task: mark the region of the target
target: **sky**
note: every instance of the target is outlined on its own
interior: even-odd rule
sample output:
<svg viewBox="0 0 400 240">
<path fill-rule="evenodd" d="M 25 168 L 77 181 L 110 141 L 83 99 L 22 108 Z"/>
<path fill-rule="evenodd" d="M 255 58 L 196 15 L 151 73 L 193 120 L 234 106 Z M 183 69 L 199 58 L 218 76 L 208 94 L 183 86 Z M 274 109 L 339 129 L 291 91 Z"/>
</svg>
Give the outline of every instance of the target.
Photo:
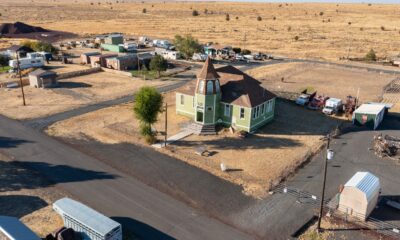
<svg viewBox="0 0 400 240">
<path fill-rule="evenodd" d="M 216 1 L 245 2 L 314 2 L 333 3 L 378 3 L 389 4 L 387 3 L 394 4 L 400 4 L 400 0 L 213 0 L 211 1 Z M 205 0 L 201 0 L 203 1 Z"/>
</svg>

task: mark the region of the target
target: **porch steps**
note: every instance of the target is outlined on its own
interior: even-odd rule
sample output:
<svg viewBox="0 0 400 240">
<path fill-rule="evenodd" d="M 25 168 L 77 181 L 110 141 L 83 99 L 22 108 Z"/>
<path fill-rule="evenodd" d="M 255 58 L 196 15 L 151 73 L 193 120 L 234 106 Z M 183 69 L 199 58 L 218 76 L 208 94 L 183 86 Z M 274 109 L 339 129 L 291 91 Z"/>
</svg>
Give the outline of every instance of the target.
<svg viewBox="0 0 400 240">
<path fill-rule="evenodd" d="M 215 125 L 204 125 L 196 123 L 193 123 L 186 127 L 194 132 L 194 134 L 201 135 L 215 135 L 217 134 L 215 129 Z"/>
</svg>

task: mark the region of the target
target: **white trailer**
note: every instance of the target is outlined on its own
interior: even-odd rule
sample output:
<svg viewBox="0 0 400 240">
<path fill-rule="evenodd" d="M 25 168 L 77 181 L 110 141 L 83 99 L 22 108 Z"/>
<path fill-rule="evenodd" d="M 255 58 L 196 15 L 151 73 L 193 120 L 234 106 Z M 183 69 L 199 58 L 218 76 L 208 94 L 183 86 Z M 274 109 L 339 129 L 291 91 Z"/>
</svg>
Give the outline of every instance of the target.
<svg viewBox="0 0 400 240">
<path fill-rule="evenodd" d="M 38 58 L 23 58 L 19 59 L 20 70 L 21 69 L 26 69 L 36 67 L 36 68 L 43 67 L 44 65 L 44 61 L 42 57 Z M 10 60 L 8 65 L 14 69 L 18 68 L 18 65 L 17 60 Z"/>
</svg>

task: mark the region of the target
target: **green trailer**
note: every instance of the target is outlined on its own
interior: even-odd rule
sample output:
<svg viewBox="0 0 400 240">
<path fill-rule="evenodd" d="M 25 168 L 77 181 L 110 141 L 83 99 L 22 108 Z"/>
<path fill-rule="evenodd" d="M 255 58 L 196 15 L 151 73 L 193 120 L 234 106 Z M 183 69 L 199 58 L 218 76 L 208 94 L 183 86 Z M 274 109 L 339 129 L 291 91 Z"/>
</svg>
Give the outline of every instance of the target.
<svg viewBox="0 0 400 240">
<path fill-rule="evenodd" d="M 123 45 L 119 45 L 107 44 L 101 44 L 101 48 L 105 50 L 106 51 L 121 53 L 121 52 L 125 52 L 125 49 Z"/>
<path fill-rule="evenodd" d="M 385 115 L 386 110 L 386 106 L 383 104 L 363 104 L 353 112 L 353 124 L 361 126 L 367 126 L 375 130 L 380 124 L 383 120 Z"/>
</svg>

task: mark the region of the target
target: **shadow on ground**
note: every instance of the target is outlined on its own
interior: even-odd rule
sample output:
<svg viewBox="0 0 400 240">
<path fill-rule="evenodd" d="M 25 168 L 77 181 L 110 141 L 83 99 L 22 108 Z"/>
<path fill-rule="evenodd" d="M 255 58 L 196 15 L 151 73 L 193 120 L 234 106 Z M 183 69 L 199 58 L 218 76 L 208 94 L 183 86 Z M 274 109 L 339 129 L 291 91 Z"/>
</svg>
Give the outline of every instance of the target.
<svg viewBox="0 0 400 240">
<path fill-rule="evenodd" d="M 23 162 L 13 161 L 15 162 L 0 161 L 0 192 L 13 191 L 18 191 L 24 189 L 34 189 L 52 186 L 53 184 L 71 182 L 77 182 L 104 179 L 114 179 L 116 176 L 105 173 L 88 170 L 62 165 L 52 165 L 41 162 Z M 42 180 L 40 176 L 34 171 L 29 169 L 39 170 L 39 172 L 46 172 L 49 177 L 49 182 Z"/>
<path fill-rule="evenodd" d="M 21 139 L 5 137 L 0 137 L 0 149 L 3 148 L 14 148 L 21 144 L 30 143 L 30 141 L 25 140 Z"/>
<path fill-rule="evenodd" d="M 122 225 L 123 233 L 124 237 L 128 239 L 142 239 L 163 240 L 172 240 L 176 239 L 144 223 L 134 219 L 126 217 L 112 217 L 110 218 L 118 222 Z"/>
<path fill-rule="evenodd" d="M 93 86 L 90 84 L 85 83 L 81 82 L 67 82 L 63 81 L 62 83 L 60 80 L 59 85 L 59 87 L 62 88 L 67 88 L 71 89 L 78 88 L 88 88 Z"/>
<path fill-rule="evenodd" d="M 42 208 L 47 206 L 47 203 L 42 199 L 36 196 L 20 195 L 0 195 L 0 215 L 11 216 L 18 218 L 20 218 Z"/>
</svg>

